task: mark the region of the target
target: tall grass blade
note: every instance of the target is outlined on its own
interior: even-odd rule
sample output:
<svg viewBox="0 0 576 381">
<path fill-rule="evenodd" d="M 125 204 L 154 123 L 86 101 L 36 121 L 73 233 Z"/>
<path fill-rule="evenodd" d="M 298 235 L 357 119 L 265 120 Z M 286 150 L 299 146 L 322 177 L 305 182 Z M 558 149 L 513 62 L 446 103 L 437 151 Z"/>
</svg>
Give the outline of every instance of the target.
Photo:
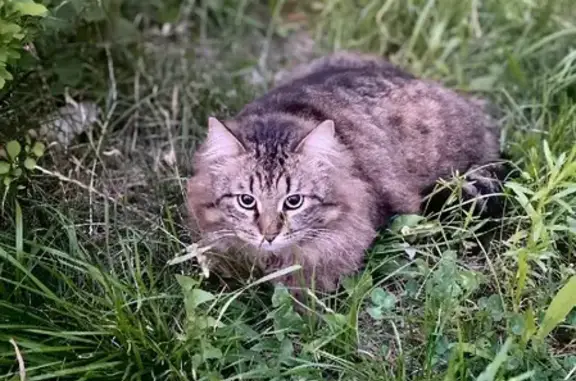
<svg viewBox="0 0 576 381">
<path fill-rule="evenodd" d="M 549 305 L 542 323 L 539 328 L 537 336 L 539 339 L 543 339 L 562 322 L 563 322 L 574 307 L 576 307 L 576 274 L 569 279 L 569 280 L 558 292 Z"/>
</svg>

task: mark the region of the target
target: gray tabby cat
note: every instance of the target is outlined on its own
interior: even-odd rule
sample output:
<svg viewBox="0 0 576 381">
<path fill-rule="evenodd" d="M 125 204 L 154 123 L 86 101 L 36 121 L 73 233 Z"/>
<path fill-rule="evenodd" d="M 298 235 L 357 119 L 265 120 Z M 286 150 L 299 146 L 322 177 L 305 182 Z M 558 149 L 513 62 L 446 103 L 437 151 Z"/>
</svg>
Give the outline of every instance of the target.
<svg viewBox="0 0 576 381">
<path fill-rule="evenodd" d="M 434 185 L 438 179 L 450 177 L 454 171 L 463 172 L 499 160 L 498 128 L 477 104 L 440 85 L 413 77 L 380 58 L 352 53 L 337 53 L 316 60 L 293 71 L 290 77 L 265 95 L 249 104 L 233 120 L 221 121 L 210 117 L 207 137 L 194 157 L 195 174 L 188 182 L 187 207 L 202 235 L 203 243 L 211 243 L 219 250 L 238 249 L 252 256 L 261 268 L 270 272 L 295 264 L 302 265 L 302 272 L 285 276 L 277 280 L 291 287 L 303 285 L 326 291 L 335 290 L 341 277 L 361 269 L 365 251 L 376 237 L 378 231 L 394 214 L 420 213 L 424 191 Z"/>
</svg>

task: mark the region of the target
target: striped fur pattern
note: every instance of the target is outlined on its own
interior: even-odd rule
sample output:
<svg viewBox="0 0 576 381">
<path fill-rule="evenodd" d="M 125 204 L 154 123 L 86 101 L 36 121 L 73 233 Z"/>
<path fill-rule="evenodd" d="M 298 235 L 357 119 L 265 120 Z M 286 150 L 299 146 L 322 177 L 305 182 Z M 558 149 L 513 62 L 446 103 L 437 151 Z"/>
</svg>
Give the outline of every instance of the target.
<svg viewBox="0 0 576 381">
<path fill-rule="evenodd" d="M 499 160 L 498 130 L 496 125 L 478 105 L 440 85 L 413 77 L 380 58 L 352 53 L 336 53 L 296 68 L 290 77 L 262 97 L 249 104 L 233 119 L 222 121 L 210 117 L 207 137 L 195 155 L 195 173 L 188 183 L 187 205 L 195 225 L 204 240 L 223 252 L 232 248 L 249 254 L 264 271 L 271 272 L 295 264 L 302 265 L 302 272 L 277 279 L 293 287 L 302 284 L 326 291 L 335 290 L 342 276 L 351 274 L 362 266 L 365 251 L 392 215 L 403 213 L 419 213 L 422 201 L 422 193 L 440 178 Z"/>
</svg>

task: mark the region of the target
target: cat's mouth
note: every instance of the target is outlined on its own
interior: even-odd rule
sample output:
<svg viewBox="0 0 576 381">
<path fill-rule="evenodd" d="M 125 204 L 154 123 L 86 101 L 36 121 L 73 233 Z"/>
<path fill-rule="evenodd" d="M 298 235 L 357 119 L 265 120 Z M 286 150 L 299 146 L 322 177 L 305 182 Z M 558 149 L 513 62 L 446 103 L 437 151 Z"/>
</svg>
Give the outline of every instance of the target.
<svg viewBox="0 0 576 381">
<path fill-rule="evenodd" d="M 276 242 L 276 241 L 269 242 L 265 240 L 262 240 L 262 242 L 259 242 L 255 245 L 258 249 L 269 252 L 276 252 L 287 248 L 293 245 L 290 241 L 280 241 Z"/>
<path fill-rule="evenodd" d="M 297 240 L 295 236 L 291 234 L 289 235 L 280 235 L 271 241 L 265 240 L 263 236 L 257 237 L 251 235 L 245 234 L 241 232 L 237 232 L 236 235 L 240 240 L 249 245 L 255 248 L 260 251 L 265 252 L 276 253 L 287 249 L 293 247 L 297 246 Z"/>
</svg>

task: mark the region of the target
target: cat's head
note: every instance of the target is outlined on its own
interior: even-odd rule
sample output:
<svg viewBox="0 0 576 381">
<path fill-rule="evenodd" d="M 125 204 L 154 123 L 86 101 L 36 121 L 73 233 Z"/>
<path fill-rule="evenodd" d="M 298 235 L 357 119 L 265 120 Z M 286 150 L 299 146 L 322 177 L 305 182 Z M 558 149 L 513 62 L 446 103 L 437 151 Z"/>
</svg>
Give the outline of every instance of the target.
<svg viewBox="0 0 576 381">
<path fill-rule="evenodd" d="M 188 181 L 188 207 L 202 231 L 212 234 L 214 239 L 235 238 L 247 245 L 267 251 L 278 251 L 327 234 L 323 234 L 350 208 L 349 198 L 355 196 L 350 181 L 351 158 L 336 137 L 333 121 L 327 120 L 321 123 L 315 123 L 292 118 L 268 117 L 222 123 L 214 118 L 210 118 L 207 137 L 195 155 L 195 176 Z M 299 126 L 290 125 L 299 122 Z"/>
</svg>

